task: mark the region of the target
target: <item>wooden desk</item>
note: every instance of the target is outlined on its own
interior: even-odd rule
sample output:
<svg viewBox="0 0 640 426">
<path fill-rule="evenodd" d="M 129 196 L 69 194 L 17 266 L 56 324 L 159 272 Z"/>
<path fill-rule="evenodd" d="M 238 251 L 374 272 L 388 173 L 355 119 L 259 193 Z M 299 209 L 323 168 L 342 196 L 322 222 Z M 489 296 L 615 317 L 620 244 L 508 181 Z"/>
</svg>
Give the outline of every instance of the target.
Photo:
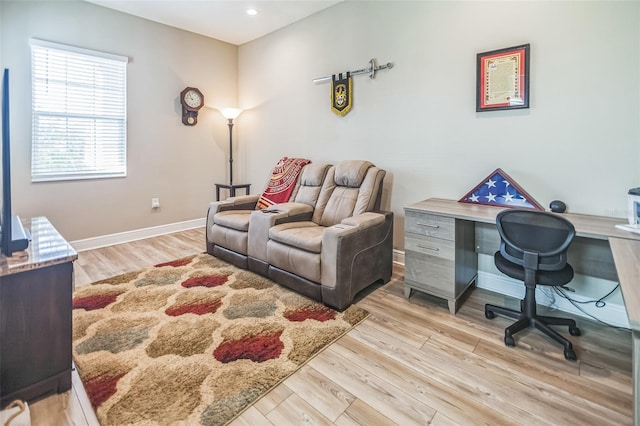
<svg viewBox="0 0 640 426">
<path fill-rule="evenodd" d="M 477 253 L 492 254 L 497 250 L 499 239 L 495 226 L 496 216 L 503 208 L 432 198 L 405 207 L 405 236 L 405 270 L 405 295 L 410 296 L 412 290 L 424 291 L 448 299 L 450 311 L 455 313 L 466 291 L 477 278 Z M 640 426 L 640 408 L 638 402 L 640 393 L 640 235 L 615 228 L 615 224 L 626 223 L 624 219 L 590 215 L 563 213 L 562 216 L 572 222 L 576 230 L 576 237 L 568 253 L 569 261 L 576 272 L 620 282 L 624 301 L 633 335 L 633 374 L 634 404 L 634 425 Z M 431 275 L 440 280 L 435 284 L 423 280 L 420 276 L 428 266 Z M 436 246 L 429 248 L 431 242 L 443 245 L 443 250 Z M 415 240 L 422 242 L 420 248 Z M 450 281 L 442 281 L 443 276 Z"/>
<path fill-rule="evenodd" d="M 72 320 L 73 262 L 77 257 L 77 253 L 57 231 L 45 217 L 39 217 L 26 222 L 25 227 L 31 234 L 31 240 L 27 251 L 13 253 L 12 257 L 0 256 L 0 407 L 16 399 L 31 401 L 55 392 L 60 393 L 71 389 L 72 347 Z"/>
<path fill-rule="evenodd" d="M 640 241 L 615 237 L 611 237 L 609 241 L 617 269 L 621 288 L 626 309 L 632 333 L 633 372 L 634 418 L 634 425 L 640 426 L 640 407 L 638 403 L 640 396 Z"/>
<path fill-rule="evenodd" d="M 236 189 L 245 189 L 245 194 L 249 196 L 250 188 L 251 184 L 236 184 L 232 185 L 226 184 L 215 184 L 216 190 L 216 201 L 220 201 L 220 190 L 221 188 L 229 190 L 229 197 L 236 197 Z"/>
</svg>

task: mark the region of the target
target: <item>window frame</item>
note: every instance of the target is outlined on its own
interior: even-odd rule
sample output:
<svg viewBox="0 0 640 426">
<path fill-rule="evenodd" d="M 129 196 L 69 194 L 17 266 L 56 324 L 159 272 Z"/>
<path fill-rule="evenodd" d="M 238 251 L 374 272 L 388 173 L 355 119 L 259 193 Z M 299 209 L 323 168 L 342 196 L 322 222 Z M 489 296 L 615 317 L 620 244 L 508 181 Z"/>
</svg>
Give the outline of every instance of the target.
<svg viewBox="0 0 640 426">
<path fill-rule="evenodd" d="M 32 103 L 31 182 L 118 178 L 127 177 L 127 57 L 88 49 L 35 39 L 31 39 L 31 87 Z M 50 50 L 64 58 L 60 60 L 65 72 L 64 76 L 55 82 L 64 92 L 63 112 L 54 110 L 61 106 L 56 100 L 55 105 L 43 108 L 41 104 L 46 103 L 46 92 L 38 89 L 44 79 L 37 75 L 36 65 L 41 66 L 46 63 L 37 63 L 36 51 Z M 115 83 L 101 84 L 94 77 L 89 84 L 80 84 L 70 78 L 68 71 L 82 73 L 82 66 L 89 65 L 93 68 L 100 68 L 100 63 L 104 64 L 102 71 L 111 68 L 113 72 L 103 74 L 116 77 Z M 64 149 L 66 144 L 79 151 L 87 151 L 92 154 L 82 153 L 74 157 L 69 156 L 64 168 L 47 167 L 40 159 L 52 156 L 56 148 Z M 81 86 L 95 90 L 93 97 L 83 93 L 79 96 L 69 95 L 75 89 L 82 91 Z M 95 95 L 96 89 L 109 96 L 108 104 L 97 101 Z M 56 126 L 61 136 L 47 147 L 47 141 Z M 84 103 L 93 106 L 94 112 L 78 113 L 77 109 Z M 111 151 L 112 158 L 108 158 L 104 166 L 100 166 L 100 158 L 104 158 L 104 151 Z M 82 61 L 83 55 L 87 61 L 76 67 L 70 66 L 69 62 Z M 49 88 L 49 73 L 45 72 L 45 83 Z M 73 159 L 83 162 L 83 166 L 74 166 Z M 103 109 L 108 111 L 100 115 L 96 109 Z M 45 65 L 50 65 L 54 62 L 49 58 Z M 76 139 L 77 143 L 71 142 L 75 131 Z M 50 124 L 40 124 L 48 119 Z M 85 161 L 93 156 L 93 161 Z"/>
</svg>

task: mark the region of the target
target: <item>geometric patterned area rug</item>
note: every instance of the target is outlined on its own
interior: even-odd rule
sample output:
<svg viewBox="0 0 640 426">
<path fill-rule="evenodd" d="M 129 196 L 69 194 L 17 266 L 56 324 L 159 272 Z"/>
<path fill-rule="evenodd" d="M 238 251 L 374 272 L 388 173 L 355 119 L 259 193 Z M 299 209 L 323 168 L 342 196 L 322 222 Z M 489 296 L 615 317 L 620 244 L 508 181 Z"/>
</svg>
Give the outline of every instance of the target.
<svg viewBox="0 0 640 426">
<path fill-rule="evenodd" d="M 341 313 L 278 285 L 266 278 L 235 267 L 205 253 L 122 275 L 77 288 L 73 300 L 73 356 L 75 365 L 101 425 L 152 424 L 216 425 L 227 423 L 267 392 L 298 369 L 320 351 L 368 316 L 368 311 L 353 305 Z"/>
</svg>

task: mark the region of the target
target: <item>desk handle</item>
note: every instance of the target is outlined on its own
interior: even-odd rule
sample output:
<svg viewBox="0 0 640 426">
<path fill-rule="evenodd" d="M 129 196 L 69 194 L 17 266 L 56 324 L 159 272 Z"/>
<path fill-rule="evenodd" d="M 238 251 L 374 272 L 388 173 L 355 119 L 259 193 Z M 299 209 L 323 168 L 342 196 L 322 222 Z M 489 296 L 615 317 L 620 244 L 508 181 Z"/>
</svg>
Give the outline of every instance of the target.
<svg viewBox="0 0 640 426">
<path fill-rule="evenodd" d="M 419 222 L 417 222 L 417 225 L 424 226 L 432 228 L 437 228 L 435 229 L 439 228 L 439 225 L 435 225 Z"/>
<path fill-rule="evenodd" d="M 439 251 L 439 248 L 431 247 L 419 244 L 417 245 L 420 249 L 421 248 L 433 251 Z"/>
</svg>

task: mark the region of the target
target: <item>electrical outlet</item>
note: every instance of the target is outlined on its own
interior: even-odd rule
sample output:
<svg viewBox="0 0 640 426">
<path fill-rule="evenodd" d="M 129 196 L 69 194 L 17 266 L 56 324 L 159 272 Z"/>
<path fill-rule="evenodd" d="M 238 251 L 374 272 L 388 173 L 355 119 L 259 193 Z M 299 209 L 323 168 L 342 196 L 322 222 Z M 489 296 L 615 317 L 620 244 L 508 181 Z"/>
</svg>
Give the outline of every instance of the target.
<svg viewBox="0 0 640 426">
<path fill-rule="evenodd" d="M 151 205 L 152 209 L 156 209 L 160 207 L 160 203 L 159 198 L 152 198 L 151 203 Z"/>
</svg>

